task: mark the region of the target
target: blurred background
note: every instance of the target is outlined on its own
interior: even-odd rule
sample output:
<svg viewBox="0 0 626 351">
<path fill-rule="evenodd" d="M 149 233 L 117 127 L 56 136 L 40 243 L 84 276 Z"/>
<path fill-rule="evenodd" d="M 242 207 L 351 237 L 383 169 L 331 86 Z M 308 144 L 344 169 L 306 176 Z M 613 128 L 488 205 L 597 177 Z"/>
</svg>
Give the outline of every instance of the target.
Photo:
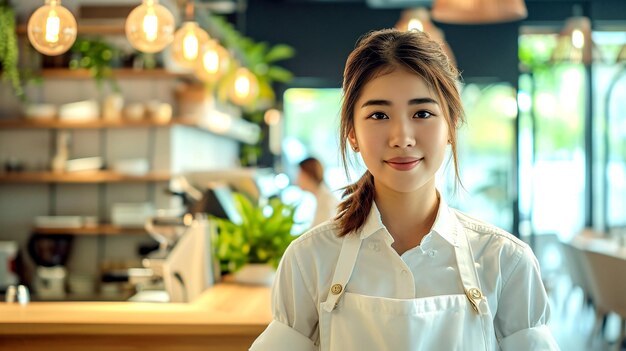
<svg viewBox="0 0 626 351">
<path fill-rule="evenodd" d="M 599 276 L 584 253 L 591 250 L 617 259 L 616 267 L 626 261 L 626 22 L 626 1 L 618 0 L 160 0 L 159 11 L 143 9 L 159 26 L 132 12 L 142 1 L 53 0 L 0 1 L 0 163 L 0 292 L 17 283 L 29 286 L 36 301 L 123 301 L 138 290 L 128 269 L 147 267 L 144 259 L 173 243 L 145 228 L 150 218 L 179 218 L 193 209 L 237 223 L 237 202 L 232 201 L 231 192 L 247 193 L 262 210 L 272 198 L 291 208 L 288 232 L 296 236 L 311 226 L 320 197 L 298 185 L 299 162 L 310 156 L 322 161 L 325 186 L 339 200 L 342 187 L 357 179 L 364 169 L 356 154 L 346 176 L 340 161 L 338 137 L 342 74 L 345 60 L 360 36 L 372 29 L 391 28 L 424 30 L 442 44 L 463 75 L 461 89 L 467 122 L 459 131 L 459 154 L 462 188 L 455 188 L 451 162 L 445 163 L 438 175 L 438 187 L 452 206 L 501 227 L 528 242 L 537 255 L 553 306 L 552 326 L 563 350 L 621 348 L 626 299 L 615 281 L 626 282 L 625 270 L 617 269 L 609 295 L 620 295 L 606 304 Z M 36 16 L 43 6 L 65 6 L 54 20 Z M 228 273 L 235 256 L 222 256 L 221 273 Z M 153 6 L 156 1 L 144 1 L 142 6 Z M 250 259 L 240 257 L 237 266 Z"/>
</svg>

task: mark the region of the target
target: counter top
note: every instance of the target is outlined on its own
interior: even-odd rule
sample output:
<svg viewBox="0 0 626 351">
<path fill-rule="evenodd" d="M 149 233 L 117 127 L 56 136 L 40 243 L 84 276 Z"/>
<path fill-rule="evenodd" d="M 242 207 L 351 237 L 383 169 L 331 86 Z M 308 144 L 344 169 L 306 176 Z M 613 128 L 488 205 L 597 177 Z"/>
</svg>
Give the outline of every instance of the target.
<svg viewBox="0 0 626 351">
<path fill-rule="evenodd" d="M 0 303 L 0 345 L 7 346 L 13 341 L 24 347 L 25 340 L 29 340 L 34 346 L 26 349 L 31 350 L 43 349 L 44 342 L 51 351 L 49 338 L 58 338 L 60 334 L 65 337 L 57 349 L 74 349 L 67 347 L 67 337 L 83 341 L 82 347 L 91 340 L 96 341 L 98 336 L 109 339 L 113 337 L 120 342 L 120 346 L 127 347 L 131 344 L 152 349 L 171 349 L 163 347 L 169 342 L 167 338 L 184 336 L 187 343 L 197 340 L 194 345 L 199 347 L 204 344 L 204 350 L 228 350 L 245 349 L 243 344 L 249 345 L 265 328 L 271 320 L 270 301 L 270 287 L 247 286 L 230 283 L 221 283 L 205 291 L 198 299 L 191 303 L 105 302 L 32 302 L 26 305 Z M 229 339 L 221 343 L 230 347 L 208 348 L 206 342 L 217 338 L 225 339 Z M 234 338 L 241 341 L 242 345 L 232 347 Z M 103 349 L 116 349 L 110 345 Z M 172 344 L 180 345 L 179 339 Z M 40 341 L 42 348 L 35 347 Z M 162 347 L 151 346 L 152 342 Z"/>
</svg>

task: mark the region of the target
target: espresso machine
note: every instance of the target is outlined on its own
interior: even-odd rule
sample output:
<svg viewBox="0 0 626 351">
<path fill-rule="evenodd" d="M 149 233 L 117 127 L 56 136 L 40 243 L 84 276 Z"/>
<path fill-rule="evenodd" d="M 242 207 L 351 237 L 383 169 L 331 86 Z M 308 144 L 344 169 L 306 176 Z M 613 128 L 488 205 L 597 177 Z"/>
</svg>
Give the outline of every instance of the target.
<svg viewBox="0 0 626 351">
<path fill-rule="evenodd" d="M 33 288 L 36 294 L 39 299 L 64 299 L 66 295 L 65 283 L 66 285 L 67 270 L 65 265 L 71 251 L 73 238 L 73 235 L 54 235 L 32 234 L 28 242 L 28 251 L 30 256 L 36 264 L 35 273 L 33 280 Z"/>
<path fill-rule="evenodd" d="M 215 227 L 206 217 L 201 214 L 194 216 L 187 214 L 181 217 L 158 217 L 147 219 L 145 228 L 152 237 L 159 242 L 159 248 L 141 261 L 144 268 L 129 271 L 129 281 L 134 284 L 137 293 L 129 300 L 139 302 L 191 302 L 201 294 L 204 290 L 213 285 L 219 273 L 215 271 L 219 267 L 212 259 L 211 237 L 214 233 Z"/>
</svg>

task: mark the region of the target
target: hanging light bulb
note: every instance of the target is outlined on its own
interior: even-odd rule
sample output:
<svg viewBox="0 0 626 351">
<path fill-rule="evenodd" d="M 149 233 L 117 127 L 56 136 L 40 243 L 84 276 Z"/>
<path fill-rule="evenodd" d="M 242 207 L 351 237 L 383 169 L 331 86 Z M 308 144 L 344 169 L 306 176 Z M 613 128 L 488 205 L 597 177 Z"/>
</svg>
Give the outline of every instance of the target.
<svg viewBox="0 0 626 351">
<path fill-rule="evenodd" d="M 405 9 L 402 13 L 400 18 L 394 27 L 397 29 L 403 31 L 417 30 L 423 32 L 428 33 L 431 38 L 441 44 L 445 52 L 452 64 L 456 66 L 455 58 L 453 53 L 445 38 L 443 31 L 434 25 L 430 18 L 430 14 L 427 9 L 420 7 L 419 8 Z"/>
<path fill-rule="evenodd" d="M 424 31 L 424 26 L 422 22 L 418 19 L 414 18 L 411 18 L 408 23 L 407 28 L 408 31 L 413 30 Z"/>
<path fill-rule="evenodd" d="M 229 93 L 230 100 L 237 105 L 243 106 L 251 104 L 258 96 L 258 81 L 255 75 L 246 68 L 244 67 L 239 67 L 235 73 L 232 86 Z"/>
<path fill-rule="evenodd" d="M 201 49 L 199 60 L 196 60 L 196 73 L 199 79 L 204 81 L 213 83 L 220 79 L 227 70 L 230 60 L 227 50 L 214 40 L 209 40 Z"/>
<path fill-rule="evenodd" d="M 27 31 L 29 40 L 35 49 L 45 55 L 53 56 L 62 54 L 68 50 L 75 41 L 77 33 L 77 24 L 75 19 L 71 12 L 61 5 L 61 0 L 46 0 L 45 5 L 37 9 L 31 16 L 28 22 Z"/>
<path fill-rule="evenodd" d="M 564 62 L 590 64 L 594 60 L 602 59 L 598 52 L 594 50 L 594 45 L 591 34 L 591 20 L 587 17 L 578 15 L 569 18 L 565 21 L 565 25 L 557 40 L 557 44 L 552 54 L 551 60 L 554 62 Z"/>
<path fill-rule="evenodd" d="M 143 3 L 131 11 L 127 18 L 125 28 L 126 36 L 133 47 L 138 50 L 147 53 L 153 53 L 161 51 L 172 42 L 175 25 L 175 21 L 171 12 L 166 8 L 158 3 L 158 0 L 143 0 Z"/>
<path fill-rule="evenodd" d="M 200 50 L 210 38 L 207 32 L 202 29 L 194 20 L 194 6 L 193 1 L 187 1 L 185 12 L 185 16 L 186 20 L 174 35 L 174 40 L 172 46 L 172 53 L 174 61 L 183 67 L 190 68 L 194 67 L 199 56 Z"/>
<path fill-rule="evenodd" d="M 191 68 L 195 66 L 195 60 L 199 57 L 200 49 L 210 38 L 207 32 L 200 28 L 197 22 L 189 21 L 183 24 L 174 35 L 174 40 L 172 46 L 172 52 L 174 60 L 180 65 L 184 67 Z"/>
</svg>

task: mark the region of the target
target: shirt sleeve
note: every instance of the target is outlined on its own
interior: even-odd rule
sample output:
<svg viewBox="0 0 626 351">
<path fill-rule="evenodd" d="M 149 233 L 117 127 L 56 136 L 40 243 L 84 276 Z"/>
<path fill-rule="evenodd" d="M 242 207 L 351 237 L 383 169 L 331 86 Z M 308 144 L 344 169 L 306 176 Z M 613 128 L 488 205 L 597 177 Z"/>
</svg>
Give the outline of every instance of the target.
<svg viewBox="0 0 626 351">
<path fill-rule="evenodd" d="M 309 286 L 312 281 L 303 275 L 300 263 L 293 245 L 291 245 L 285 253 L 278 270 L 272 291 L 272 308 L 273 318 L 291 327 L 307 337 L 312 338 L 317 334 L 318 312 L 311 288 Z"/>
<path fill-rule="evenodd" d="M 547 293 L 542 282 L 538 263 L 534 255 L 528 246 L 524 246 L 513 259 L 517 259 L 510 273 L 503 277 L 503 284 L 494 321 L 495 332 L 503 351 L 541 350 L 560 350 L 547 325 L 550 314 L 550 310 Z"/>
</svg>

